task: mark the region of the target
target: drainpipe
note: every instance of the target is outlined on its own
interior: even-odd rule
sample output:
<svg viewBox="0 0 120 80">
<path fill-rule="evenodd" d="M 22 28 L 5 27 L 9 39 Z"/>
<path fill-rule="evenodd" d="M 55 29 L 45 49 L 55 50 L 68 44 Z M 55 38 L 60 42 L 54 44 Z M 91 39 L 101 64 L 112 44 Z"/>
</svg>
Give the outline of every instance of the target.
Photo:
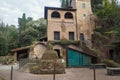
<svg viewBox="0 0 120 80">
<path fill-rule="evenodd" d="M 79 35 L 78 30 L 78 26 L 77 15 L 77 8 L 75 13 L 76 25 L 76 34 L 77 40 L 79 40 L 78 35 Z"/>
</svg>

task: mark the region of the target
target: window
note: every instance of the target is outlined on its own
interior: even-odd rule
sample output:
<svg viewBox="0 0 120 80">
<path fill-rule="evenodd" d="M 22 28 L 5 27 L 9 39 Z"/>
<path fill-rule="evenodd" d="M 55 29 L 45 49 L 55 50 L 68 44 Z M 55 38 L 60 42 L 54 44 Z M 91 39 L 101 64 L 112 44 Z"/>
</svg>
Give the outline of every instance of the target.
<svg viewBox="0 0 120 80">
<path fill-rule="evenodd" d="M 60 40 L 60 32 L 59 31 L 55 31 L 54 34 L 54 40 Z"/>
<path fill-rule="evenodd" d="M 73 14 L 69 12 L 65 13 L 65 17 L 64 15 L 65 19 L 73 19 Z"/>
<path fill-rule="evenodd" d="M 86 8 L 86 4 L 84 3 L 82 3 L 82 8 Z"/>
<path fill-rule="evenodd" d="M 51 15 L 52 18 L 60 18 L 60 13 L 56 11 L 54 11 Z"/>
<path fill-rule="evenodd" d="M 85 21 L 86 17 L 86 14 L 83 14 L 83 18 Z"/>
<path fill-rule="evenodd" d="M 84 41 L 84 34 L 82 32 L 80 35 L 80 41 Z"/>
<path fill-rule="evenodd" d="M 74 40 L 74 32 L 69 32 L 69 40 Z"/>
</svg>

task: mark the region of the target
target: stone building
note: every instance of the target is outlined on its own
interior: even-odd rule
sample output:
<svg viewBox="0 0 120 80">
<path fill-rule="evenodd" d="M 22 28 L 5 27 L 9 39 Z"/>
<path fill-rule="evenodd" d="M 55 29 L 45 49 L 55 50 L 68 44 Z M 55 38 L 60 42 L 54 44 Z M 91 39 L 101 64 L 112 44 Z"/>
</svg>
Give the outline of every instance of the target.
<svg viewBox="0 0 120 80">
<path fill-rule="evenodd" d="M 56 43 L 57 44 L 53 44 L 53 48 L 56 52 L 57 51 L 58 56 L 64 58 L 67 63 L 68 66 L 79 66 L 88 65 L 95 61 L 98 61 L 95 58 L 95 56 L 90 54 L 91 53 L 87 52 L 81 48 L 78 44 L 74 44 L 70 43 L 65 46 L 62 45 L 65 45 L 58 42 L 66 41 L 70 42 L 74 42 L 78 41 L 83 42 L 88 46 L 91 47 L 91 39 L 93 32 L 92 20 L 91 19 L 92 14 L 91 5 L 91 1 L 89 0 L 72 0 L 71 4 L 72 5 L 67 8 L 63 8 L 49 7 L 45 7 L 45 16 L 44 16 L 47 21 L 47 41 L 52 41 Z M 68 52 L 64 53 L 64 50 Z M 79 59 L 81 61 L 78 61 Z M 78 60 L 76 60 L 77 58 Z M 86 60 L 88 61 L 85 61 Z"/>
<path fill-rule="evenodd" d="M 50 40 L 54 41 L 55 40 L 67 39 L 68 40 L 78 40 L 85 41 L 89 46 L 91 42 L 91 36 L 93 32 L 93 28 L 91 23 L 91 17 L 92 13 L 90 0 L 72 0 L 71 7 L 69 8 L 59 8 L 49 7 L 45 7 L 45 19 L 47 19 L 47 37 L 48 41 Z"/>
<path fill-rule="evenodd" d="M 86 66 L 91 64 L 92 63 L 96 63 L 97 59 L 97 57 L 96 56 L 91 54 L 83 49 L 80 45 L 79 46 L 80 42 L 84 42 L 86 44 L 90 47 L 91 45 L 91 36 L 93 32 L 93 28 L 91 22 L 91 17 L 92 13 L 90 0 L 72 0 L 71 6 L 68 8 L 63 8 L 49 7 L 45 7 L 45 11 L 44 15 L 46 20 L 47 20 L 47 39 L 46 44 L 48 42 L 52 42 L 53 44 L 53 48 L 57 53 L 58 57 L 64 59 L 67 65 L 67 66 L 71 67 L 82 66 Z M 39 58 L 41 58 L 42 54 L 44 53 L 46 49 L 46 45 L 44 44 L 39 43 L 34 46 L 32 50 L 31 50 L 27 48 L 28 52 L 29 58 L 35 58 L 36 56 Z M 20 51 L 16 49 L 12 51 L 15 52 Z M 45 40 L 42 41 L 45 41 L 46 39 Z M 21 49 L 20 50 L 21 52 Z"/>
</svg>

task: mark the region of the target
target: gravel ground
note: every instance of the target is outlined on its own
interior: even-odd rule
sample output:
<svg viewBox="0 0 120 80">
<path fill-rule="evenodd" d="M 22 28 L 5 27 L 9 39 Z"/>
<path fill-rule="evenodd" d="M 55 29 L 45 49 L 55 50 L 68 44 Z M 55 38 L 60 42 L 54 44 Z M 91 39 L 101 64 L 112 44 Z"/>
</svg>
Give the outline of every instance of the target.
<svg viewBox="0 0 120 80">
<path fill-rule="evenodd" d="M 67 68 L 66 70 L 66 74 L 57 74 L 56 76 L 56 80 L 93 80 L 93 70 L 88 68 Z M 22 72 L 18 70 L 14 70 L 13 75 L 13 80 L 53 80 L 53 75 L 39 75 L 31 74 L 27 72 Z M 96 69 L 96 80 L 120 80 L 120 75 L 118 76 L 108 76 L 107 73 L 106 69 Z M 8 70 L 3 70 L 5 71 L 0 71 L 0 76 L 6 79 L 6 80 L 10 80 L 10 71 Z"/>
</svg>

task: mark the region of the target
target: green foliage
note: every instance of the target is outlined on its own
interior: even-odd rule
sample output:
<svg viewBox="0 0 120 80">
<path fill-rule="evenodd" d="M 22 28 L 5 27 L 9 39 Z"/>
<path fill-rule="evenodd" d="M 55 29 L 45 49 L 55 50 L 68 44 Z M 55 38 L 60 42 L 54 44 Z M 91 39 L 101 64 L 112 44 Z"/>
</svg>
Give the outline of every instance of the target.
<svg viewBox="0 0 120 80">
<path fill-rule="evenodd" d="M 104 0 L 91 0 L 91 4 L 93 12 L 95 12 L 100 9 L 101 5 L 102 7 L 102 1 Z"/>
<path fill-rule="evenodd" d="M 2 56 L 7 55 L 10 50 L 16 47 L 17 47 L 17 43 L 18 39 L 17 41 L 18 36 L 18 32 L 17 28 L 13 25 L 9 25 L 11 26 L 7 25 L 3 24 L 5 23 L 0 23 L 0 50 L 1 48 L 0 52 L 0 56 Z"/>
<path fill-rule="evenodd" d="M 32 44 L 32 42 L 37 41 L 39 41 L 40 38 L 46 35 L 46 20 L 43 19 L 43 18 L 33 21 L 31 17 L 26 18 L 25 14 L 23 14 L 22 18 L 18 18 L 19 30 L 19 46 L 27 46 Z"/>
<path fill-rule="evenodd" d="M 38 41 L 39 41 L 40 38 L 46 35 L 46 20 L 43 19 L 43 18 L 33 21 L 31 17 L 27 17 L 27 19 L 25 13 L 24 15 L 23 13 L 22 18 L 18 18 L 18 22 L 19 26 L 18 30 L 14 25 L 6 25 L 2 22 L 1 24 L 0 22 L 0 56 L 3 56 L 8 54 L 9 52 L 10 54 L 10 50 L 14 48 L 17 48 L 19 45 L 19 47 L 21 46 L 25 46 L 30 45 L 33 43 L 31 42 Z M 19 38 L 18 36 L 19 34 Z"/>
<path fill-rule="evenodd" d="M 99 8 L 101 9 L 99 9 L 95 12 L 98 18 L 101 23 L 102 24 L 98 25 L 102 27 L 100 28 L 101 30 L 102 31 L 98 30 L 103 33 L 110 32 L 117 32 L 118 35 L 120 32 L 120 26 L 119 28 L 120 24 L 119 22 L 120 20 L 120 9 L 118 3 L 117 5 L 117 0 L 110 0 L 112 1 L 108 0 L 103 0 L 103 3 L 101 7 Z"/>
<path fill-rule="evenodd" d="M 13 64 L 14 62 L 14 58 L 10 56 L 4 56 L 6 57 L 2 57 L 0 61 L 0 63 L 6 65 Z"/>
<path fill-rule="evenodd" d="M 53 46 L 49 41 L 47 44 L 47 50 L 53 50 Z"/>
<path fill-rule="evenodd" d="M 33 65 L 35 66 L 31 66 L 30 69 L 30 73 L 37 74 L 41 73 L 40 72 L 40 69 L 38 65 Z"/>
<path fill-rule="evenodd" d="M 120 67 L 120 64 L 119 64 L 112 60 L 106 59 L 103 61 L 107 66 L 112 67 Z"/>
<path fill-rule="evenodd" d="M 78 45 L 79 41 L 72 41 L 64 39 L 63 39 L 59 41 L 49 41 L 50 43 L 54 45 L 55 44 L 59 44 L 63 46 L 69 45 L 71 45 L 69 44 Z"/>
<path fill-rule="evenodd" d="M 105 39 L 106 40 L 108 41 L 106 44 L 109 42 L 118 42 L 118 43 L 115 43 L 114 45 L 114 43 L 110 45 L 109 46 L 114 49 L 115 53 L 113 54 L 117 55 L 114 60 L 118 62 L 120 61 L 119 56 L 120 55 L 120 51 L 119 47 L 120 47 L 118 44 L 119 44 L 120 38 L 120 21 L 119 23 L 120 19 L 120 8 L 118 2 L 117 4 L 117 0 L 103 0 L 103 2 L 100 8 L 96 11 L 95 12 L 96 16 L 97 15 L 98 22 L 101 23 L 96 25 L 100 27 L 96 27 L 96 29 L 94 31 L 98 32 L 103 35 L 97 37 L 101 38 L 102 43 L 104 43 Z M 108 40 L 107 39 L 107 38 L 104 38 L 104 36 L 108 37 L 108 39 Z M 115 37 L 114 38 L 114 39 L 111 38 Z M 98 42 L 97 44 L 99 44 Z"/>
<path fill-rule="evenodd" d="M 42 58 L 42 59 L 47 60 L 53 60 L 58 59 L 58 56 L 56 51 L 52 50 L 46 50 L 43 55 Z"/>
<path fill-rule="evenodd" d="M 87 46 L 85 43 L 82 47 L 83 50 L 88 53 L 92 55 L 97 56 L 101 54 L 101 51 Z M 101 56 L 98 57 L 103 58 Z M 83 44 L 83 43 L 82 42 L 82 44 Z"/>
<path fill-rule="evenodd" d="M 71 4 L 72 0 L 60 0 L 61 2 L 61 6 L 62 8 L 66 8 L 71 7 Z"/>
<path fill-rule="evenodd" d="M 27 36 L 27 37 L 23 35 L 26 35 L 24 31 L 25 31 L 25 29 L 27 29 L 27 26 L 26 25 L 27 22 L 32 21 L 32 18 L 29 17 L 29 18 L 26 18 L 26 16 L 25 13 L 23 13 L 22 18 L 18 18 L 18 24 L 19 24 L 19 43 L 18 43 L 19 45 L 18 46 L 20 47 L 21 45 L 24 45 L 24 44 L 26 45 L 29 44 L 30 40 L 26 40 L 26 38 L 29 38 L 30 36 Z M 26 44 L 25 42 L 27 42 Z M 31 20 L 30 19 L 31 19 Z M 24 39 L 25 38 L 25 39 Z"/>
<path fill-rule="evenodd" d="M 118 42 L 110 44 L 115 51 L 116 58 L 114 60 L 119 63 L 120 63 L 120 42 Z"/>
</svg>

